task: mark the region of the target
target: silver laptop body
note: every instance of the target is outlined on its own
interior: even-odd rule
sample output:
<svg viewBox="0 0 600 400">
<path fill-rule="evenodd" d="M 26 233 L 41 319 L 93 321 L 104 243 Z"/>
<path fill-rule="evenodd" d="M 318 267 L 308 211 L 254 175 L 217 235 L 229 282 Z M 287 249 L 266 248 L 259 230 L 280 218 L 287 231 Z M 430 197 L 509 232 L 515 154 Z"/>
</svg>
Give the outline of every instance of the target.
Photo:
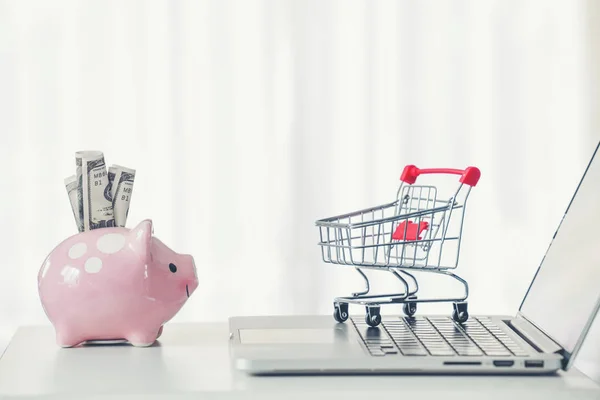
<svg viewBox="0 0 600 400">
<path fill-rule="evenodd" d="M 344 323 L 338 323 L 330 316 L 279 316 L 233 317 L 229 319 L 232 359 L 236 368 L 251 374 L 291 374 L 440 373 L 545 374 L 568 369 L 573 363 L 600 306 L 600 159 L 596 156 L 599 144 L 594 153 L 515 316 L 472 316 L 462 324 L 447 316 L 416 315 L 412 317 L 382 315 L 382 322 L 376 327 L 368 326 L 361 316 L 351 317 Z"/>
</svg>

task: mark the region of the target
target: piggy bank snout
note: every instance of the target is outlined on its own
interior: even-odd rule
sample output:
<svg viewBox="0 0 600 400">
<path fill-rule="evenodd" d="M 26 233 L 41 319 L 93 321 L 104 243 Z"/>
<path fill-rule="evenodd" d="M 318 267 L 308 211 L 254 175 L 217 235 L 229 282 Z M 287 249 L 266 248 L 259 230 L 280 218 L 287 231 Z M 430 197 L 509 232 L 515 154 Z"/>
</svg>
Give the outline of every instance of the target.
<svg viewBox="0 0 600 400">
<path fill-rule="evenodd" d="M 197 288 L 199 284 L 198 279 L 197 271 L 194 259 L 191 255 L 184 255 L 186 262 L 186 264 L 191 266 L 191 274 L 186 279 L 186 283 L 189 295 L 191 295 Z"/>
</svg>

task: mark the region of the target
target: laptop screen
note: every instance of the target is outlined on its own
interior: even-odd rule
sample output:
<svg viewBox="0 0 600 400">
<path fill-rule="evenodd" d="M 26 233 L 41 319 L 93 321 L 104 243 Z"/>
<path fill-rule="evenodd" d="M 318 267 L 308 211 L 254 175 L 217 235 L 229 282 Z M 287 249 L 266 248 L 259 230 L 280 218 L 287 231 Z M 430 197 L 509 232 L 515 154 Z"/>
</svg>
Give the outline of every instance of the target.
<svg viewBox="0 0 600 400">
<path fill-rule="evenodd" d="M 521 313 L 547 335 L 552 338 L 568 352 L 572 353 L 586 333 L 596 313 L 600 299 L 600 153 L 597 146 L 594 154 L 564 215 L 562 220 L 534 278 L 520 309 Z"/>
</svg>

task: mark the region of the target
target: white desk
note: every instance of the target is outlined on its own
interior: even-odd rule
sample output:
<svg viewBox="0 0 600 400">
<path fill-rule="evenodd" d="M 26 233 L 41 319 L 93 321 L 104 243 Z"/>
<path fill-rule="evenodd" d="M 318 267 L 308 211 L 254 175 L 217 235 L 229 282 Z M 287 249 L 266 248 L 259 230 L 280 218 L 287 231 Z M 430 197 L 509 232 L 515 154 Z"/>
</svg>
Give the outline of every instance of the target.
<svg viewBox="0 0 600 400">
<path fill-rule="evenodd" d="M 127 399 L 182 399 L 203 398 L 276 399 L 386 399 L 487 399 L 515 400 L 520 399 L 600 399 L 600 386 L 575 370 L 554 376 L 534 377 L 510 377 L 488 376 L 473 377 L 437 376 L 272 377 L 249 377 L 230 369 L 228 329 L 226 323 L 214 324 L 167 324 L 158 345 L 148 348 L 135 348 L 128 345 L 96 346 L 68 349 L 61 349 L 54 344 L 54 335 L 51 327 L 23 327 L 18 330 L 0 360 L 0 399 L 18 397 L 74 399 L 94 398 Z"/>
</svg>

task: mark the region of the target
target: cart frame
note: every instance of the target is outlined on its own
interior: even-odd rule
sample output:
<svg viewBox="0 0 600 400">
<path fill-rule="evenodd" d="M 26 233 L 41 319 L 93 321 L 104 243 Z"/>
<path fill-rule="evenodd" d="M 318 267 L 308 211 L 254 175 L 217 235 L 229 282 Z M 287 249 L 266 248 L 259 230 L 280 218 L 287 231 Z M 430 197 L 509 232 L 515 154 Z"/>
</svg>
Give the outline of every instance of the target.
<svg viewBox="0 0 600 400">
<path fill-rule="evenodd" d="M 417 303 L 453 302 L 453 319 L 461 324 L 468 320 L 467 300 L 469 293 L 468 283 L 464 279 L 452 272 L 458 265 L 467 201 L 472 188 L 479 182 L 480 172 L 475 166 L 464 169 L 420 169 L 413 165 L 406 165 L 401 176 L 401 184 L 396 194 L 396 201 L 315 221 L 319 229 L 322 260 L 327 263 L 354 267 L 365 282 L 364 290 L 334 299 L 334 317 L 339 323 L 348 320 L 348 304 L 359 304 L 366 307 L 366 323 L 371 326 L 377 326 L 381 321 L 380 306 L 387 304 L 403 304 L 403 312 L 411 318 L 416 312 Z M 442 298 L 421 298 L 417 296 L 419 285 L 417 278 L 413 275 L 414 271 L 430 272 L 447 276 L 460 282 L 464 288 L 462 296 Z M 446 201 L 439 198 L 437 187 L 429 185 L 415 185 L 417 178 L 424 174 L 443 174 L 460 175 L 458 189 Z M 363 270 L 387 271 L 402 283 L 403 290 L 398 293 L 370 295 L 371 287 L 368 277 Z M 450 223 L 458 220 L 458 225 L 452 231 Z"/>
</svg>

